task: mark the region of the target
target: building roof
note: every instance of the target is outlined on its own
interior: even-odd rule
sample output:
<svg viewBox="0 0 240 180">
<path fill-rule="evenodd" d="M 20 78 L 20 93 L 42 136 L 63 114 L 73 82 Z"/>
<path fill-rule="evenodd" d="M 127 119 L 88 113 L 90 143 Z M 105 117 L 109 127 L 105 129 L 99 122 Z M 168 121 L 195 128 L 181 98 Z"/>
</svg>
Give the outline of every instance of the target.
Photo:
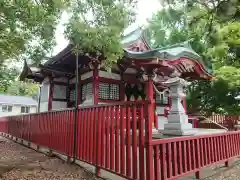
<svg viewBox="0 0 240 180">
<path fill-rule="evenodd" d="M 14 96 L 10 95 L 0 94 L 0 103 L 3 104 L 8 104 L 23 105 L 37 105 L 37 101 L 36 101 L 30 97 L 18 96 Z"/>
<path fill-rule="evenodd" d="M 155 64 L 155 69 L 165 66 L 167 70 L 168 69 L 176 70 L 178 72 L 185 78 L 199 79 L 211 79 L 213 76 L 211 67 L 208 63 L 204 62 L 200 56 L 192 49 L 188 41 L 181 43 L 165 47 L 157 48 L 154 49 L 150 47 L 149 42 L 146 35 L 145 30 L 141 28 L 137 28 L 137 29 L 124 36 L 122 39 L 122 44 L 124 52 L 124 58 L 118 61 L 118 65 L 124 66 L 123 70 L 119 70 L 125 72 L 131 66 L 138 64 L 137 68 L 141 67 L 147 63 L 150 65 Z M 49 73 L 50 75 L 54 70 L 56 75 L 58 70 L 58 72 L 64 74 L 68 73 L 74 74 L 76 68 L 75 61 L 75 56 L 72 52 L 72 47 L 73 47 L 70 43 L 66 48 L 50 59 L 41 66 L 40 70 L 36 72 L 29 68 L 25 62 L 24 69 L 21 74 L 20 81 L 27 77 L 36 81 L 41 82 L 44 78 L 42 74 L 45 73 L 45 74 Z M 81 55 L 79 63 L 80 70 L 85 68 L 83 67 L 87 67 L 90 60 L 86 55 Z"/>
<path fill-rule="evenodd" d="M 191 61 L 195 61 L 203 66 L 203 70 L 206 71 L 204 72 L 210 75 L 213 73 L 211 67 L 208 67 L 208 66 L 202 59 L 192 48 L 188 41 L 185 42 L 173 45 L 160 48 L 158 48 L 145 52 L 137 52 L 129 51 L 125 49 L 125 56 L 129 57 L 130 58 L 134 58 L 140 60 L 157 58 L 162 59 L 168 61 L 173 61 L 182 58 L 187 58 L 193 60 Z"/>
</svg>

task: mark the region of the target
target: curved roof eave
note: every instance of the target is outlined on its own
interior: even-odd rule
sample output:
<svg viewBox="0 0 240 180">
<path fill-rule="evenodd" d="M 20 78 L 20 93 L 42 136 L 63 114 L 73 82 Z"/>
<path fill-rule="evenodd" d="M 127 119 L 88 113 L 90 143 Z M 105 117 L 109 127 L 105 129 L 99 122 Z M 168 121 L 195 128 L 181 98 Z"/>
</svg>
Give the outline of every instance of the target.
<svg viewBox="0 0 240 180">
<path fill-rule="evenodd" d="M 147 38 L 146 38 L 144 29 L 141 27 L 139 27 L 133 31 L 129 33 L 123 37 L 121 42 L 123 46 L 123 48 L 125 48 L 133 44 L 139 40 L 142 40 L 144 43 L 148 48 L 148 49 L 152 49 L 149 43 Z"/>
<path fill-rule="evenodd" d="M 124 49 L 124 51 L 125 57 L 132 58 L 139 60 L 153 59 L 156 58 L 168 61 L 172 61 L 176 60 L 180 58 L 184 58 L 184 57 L 194 61 L 200 64 L 204 68 L 202 69 L 207 75 L 208 73 L 211 77 L 212 75 L 212 70 L 206 66 L 199 55 L 192 49 L 183 45 L 174 45 L 172 46 L 161 48 L 156 49 L 145 52 L 135 52 Z"/>
<path fill-rule="evenodd" d="M 57 61 L 62 58 L 67 54 L 70 53 L 73 47 L 73 45 L 72 44 L 68 44 L 65 48 L 56 55 L 51 58 L 49 59 L 51 60 L 49 60 L 42 65 L 46 66 L 49 65 L 55 62 L 56 61 Z"/>
</svg>

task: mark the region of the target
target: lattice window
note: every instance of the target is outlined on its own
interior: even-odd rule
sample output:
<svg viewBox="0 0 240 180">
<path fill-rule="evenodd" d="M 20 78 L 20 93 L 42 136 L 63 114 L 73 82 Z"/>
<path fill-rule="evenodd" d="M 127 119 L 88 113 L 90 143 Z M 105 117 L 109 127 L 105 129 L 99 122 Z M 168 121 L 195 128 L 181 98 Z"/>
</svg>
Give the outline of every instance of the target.
<svg viewBox="0 0 240 180">
<path fill-rule="evenodd" d="M 119 93 L 120 89 L 118 84 L 110 84 L 110 97 L 108 97 L 112 100 L 119 100 L 120 98 L 120 97 Z"/>
<path fill-rule="evenodd" d="M 107 83 L 100 83 L 99 86 L 99 99 L 106 99 L 104 100 L 109 99 L 109 84 Z"/>
<path fill-rule="evenodd" d="M 118 84 L 112 84 L 104 83 L 100 82 L 99 87 L 99 99 L 108 100 L 119 100 L 120 98 L 120 88 Z"/>
<path fill-rule="evenodd" d="M 75 101 L 75 89 L 74 89 L 70 91 L 70 101 L 73 102 Z"/>
<path fill-rule="evenodd" d="M 156 92 L 156 103 L 162 105 L 168 105 L 169 103 L 169 97 L 168 99 L 169 95 L 169 91 L 168 90 L 164 90 L 164 91 L 159 92 L 161 93 Z"/>
<path fill-rule="evenodd" d="M 82 87 L 81 94 L 82 92 L 81 96 L 82 94 L 81 98 L 83 102 L 86 98 L 87 93 L 88 95 L 92 95 L 93 94 L 92 87 L 92 83 L 86 83 L 88 84 L 83 84 Z"/>
</svg>

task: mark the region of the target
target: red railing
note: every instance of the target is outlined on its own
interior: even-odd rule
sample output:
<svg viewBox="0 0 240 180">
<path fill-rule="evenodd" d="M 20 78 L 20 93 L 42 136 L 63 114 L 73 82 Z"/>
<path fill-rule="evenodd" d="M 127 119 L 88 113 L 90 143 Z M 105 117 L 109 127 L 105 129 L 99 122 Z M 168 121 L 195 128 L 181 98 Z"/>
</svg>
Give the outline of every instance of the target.
<svg viewBox="0 0 240 180">
<path fill-rule="evenodd" d="M 154 140 L 151 142 L 154 153 L 154 170 L 155 180 L 160 179 L 165 180 L 176 179 L 177 177 L 181 177 L 190 173 L 196 173 L 196 178 L 200 179 L 200 169 L 206 166 L 219 162 L 225 162 L 225 165 L 228 165 L 228 160 L 234 157 L 238 157 L 240 154 L 240 132 L 228 132 L 223 134 L 217 134 L 200 136 L 196 136 L 176 138 L 163 139 L 159 140 Z"/>
<path fill-rule="evenodd" d="M 47 147 L 53 150 L 60 152 L 69 156 L 96 166 L 98 170 L 101 168 L 128 179 L 149 179 L 144 167 L 145 167 L 144 161 L 149 159 L 150 157 L 145 155 L 145 151 L 148 150 L 146 143 L 151 138 L 152 124 L 148 119 L 149 115 L 148 113 L 149 105 L 149 101 L 134 101 L 136 102 L 119 103 L 108 105 L 101 105 L 80 108 L 77 112 L 76 131 L 76 139 L 74 139 L 74 120 L 75 114 L 74 110 L 68 110 L 35 114 L 24 115 L 8 117 L 8 130 L 3 131 L 18 138 L 32 142 L 40 146 Z M 74 140 L 76 140 L 76 148 L 74 152 Z M 0 127 L 3 127 L 2 122 Z"/>
<path fill-rule="evenodd" d="M 3 117 L 0 117 L 0 132 L 8 133 L 8 122 L 7 118 Z"/>
<path fill-rule="evenodd" d="M 46 147 L 68 155 L 72 157 L 73 155 L 73 114 L 74 110 L 65 110 L 63 111 L 59 111 L 43 113 L 26 115 L 16 116 L 9 117 L 8 122 L 8 133 L 18 138 L 23 139 L 27 141 L 32 142 L 40 146 Z"/>
<path fill-rule="evenodd" d="M 0 118 L 0 131 L 7 133 L 18 138 L 23 139 L 41 146 L 47 147 L 58 152 L 95 166 L 98 174 L 100 169 L 104 169 L 127 179 L 154 180 L 163 180 L 172 179 L 196 172 L 197 179 L 199 177 L 201 168 L 211 164 L 223 161 L 227 164 L 229 159 L 240 155 L 240 132 L 229 132 L 215 135 L 169 138 L 156 140 L 152 139 L 152 128 L 153 114 L 152 107 L 147 100 L 134 102 L 120 103 L 87 107 L 83 107 L 77 110 L 77 118 L 75 123 L 75 110 L 70 109 L 68 110 L 26 115 L 15 116 L 4 118 Z M 76 122 L 76 132 L 74 127 Z"/>
<path fill-rule="evenodd" d="M 235 125 L 239 124 L 238 123 L 239 120 L 240 122 L 240 116 L 236 115 L 237 116 L 229 115 L 214 115 L 210 117 L 209 118 L 209 119 L 216 123 L 217 123 L 225 127 L 230 130 L 234 130 L 235 129 Z"/>
<path fill-rule="evenodd" d="M 148 136 L 144 136 L 144 133 L 149 131 L 147 127 L 152 127 L 151 122 L 149 125 L 148 116 L 148 101 L 140 101 L 138 102 L 120 103 L 116 104 L 81 108 L 78 113 L 78 117 L 82 117 L 82 121 L 78 121 L 77 126 L 77 143 L 76 150 L 77 148 L 76 158 L 82 161 L 90 163 L 94 165 L 99 169 L 103 169 L 111 172 L 128 179 L 139 179 L 142 175 L 144 180 L 146 176 L 144 169 L 144 158 L 149 159 L 145 155 L 145 143 L 147 140 Z M 141 173 L 139 169 L 143 170 Z"/>
</svg>

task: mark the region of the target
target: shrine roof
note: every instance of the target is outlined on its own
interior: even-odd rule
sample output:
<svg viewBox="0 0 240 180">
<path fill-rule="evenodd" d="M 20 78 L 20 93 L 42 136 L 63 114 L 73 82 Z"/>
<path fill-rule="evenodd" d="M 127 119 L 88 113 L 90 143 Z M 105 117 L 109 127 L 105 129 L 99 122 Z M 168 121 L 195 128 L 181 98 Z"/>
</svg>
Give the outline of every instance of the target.
<svg viewBox="0 0 240 180">
<path fill-rule="evenodd" d="M 148 44 L 148 39 L 145 34 L 145 30 L 143 28 L 139 27 L 133 31 L 131 31 L 131 32 L 127 34 L 123 37 L 121 42 L 123 46 L 123 48 L 127 48 L 138 41 L 139 40 L 140 40 L 144 41 L 145 45 L 149 48 L 147 49 L 151 49 L 151 47 L 149 43 Z"/>
<path fill-rule="evenodd" d="M 202 59 L 200 55 L 193 50 L 188 42 L 188 41 L 185 42 L 169 46 L 154 49 L 144 52 L 138 52 L 130 51 L 126 49 L 124 49 L 125 53 L 125 57 L 126 57 L 137 60 L 137 61 L 149 59 L 155 59 L 169 61 L 173 61 L 181 58 L 185 58 L 190 59 L 194 61 L 196 61 L 202 65 L 207 72 L 207 73 L 212 74 L 212 69 L 206 65 L 206 64 Z"/>
<path fill-rule="evenodd" d="M 123 47 L 124 53 L 124 58 L 117 63 L 119 64 L 126 65 L 125 70 L 133 66 L 132 60 L 140 66 L 136 67 L 137 68 L 147 63 L 150 64 L 152 63 L 155 64 L 161 63 L 166 65 L 165 68 L 176 69 L 180 73 L 186 74 L 186 77 L 190 77 L 194 75 L 193 73 L 199 77 L 203 77 L 204 79 L 208 79 L 212 77 L 212 71 L 210 67 L 206 65 L 206 64 L 198 54 L 192 49 L 190 45 L 187 41 L 182 43 L 164 47 L 154 49 L 150 47 L 145 31 L 141 28 L 137 28 L 137 29 L 124 36 L 121 42 Z M 59 74 L 63 73 L 72 76 L 75 70 L 75 56 L 72 52 L 73 45 L 69 43 L 69 45 L 56 55 L 43 64 L 38 67 L 41 69 L 35 70 L 29 67 L 25 61 L 24 68 L 19 79 L 23 79 L 26 77 L 30 78 L 34 78 L 40 81 L 43 77 L 42 72 L 46 73 L 44 74 L 53 72 Z M 90 60 L 88 56 L 84 55 L 81 55 L 79 63 L 79 68 L 85 68 L 88 64 Z"/>
<path fill-rule="evenodd" d="M 170 46 L 159 48 L 154 49 L 146 52 L 136 52 L 130 51 L 126 49 L 125 50 L 126 53 L 125 54 L 127 57 L 139 59 L 150 59 L 154 58 L 171 59 L 176 59 L 180 57 L 187 56 L 192 56 L 195 58 L 200 58 L 200 57 L 189 45 L 185 43 L 180 43 L 182 44 L 178 44 Z"/>
</svg>

